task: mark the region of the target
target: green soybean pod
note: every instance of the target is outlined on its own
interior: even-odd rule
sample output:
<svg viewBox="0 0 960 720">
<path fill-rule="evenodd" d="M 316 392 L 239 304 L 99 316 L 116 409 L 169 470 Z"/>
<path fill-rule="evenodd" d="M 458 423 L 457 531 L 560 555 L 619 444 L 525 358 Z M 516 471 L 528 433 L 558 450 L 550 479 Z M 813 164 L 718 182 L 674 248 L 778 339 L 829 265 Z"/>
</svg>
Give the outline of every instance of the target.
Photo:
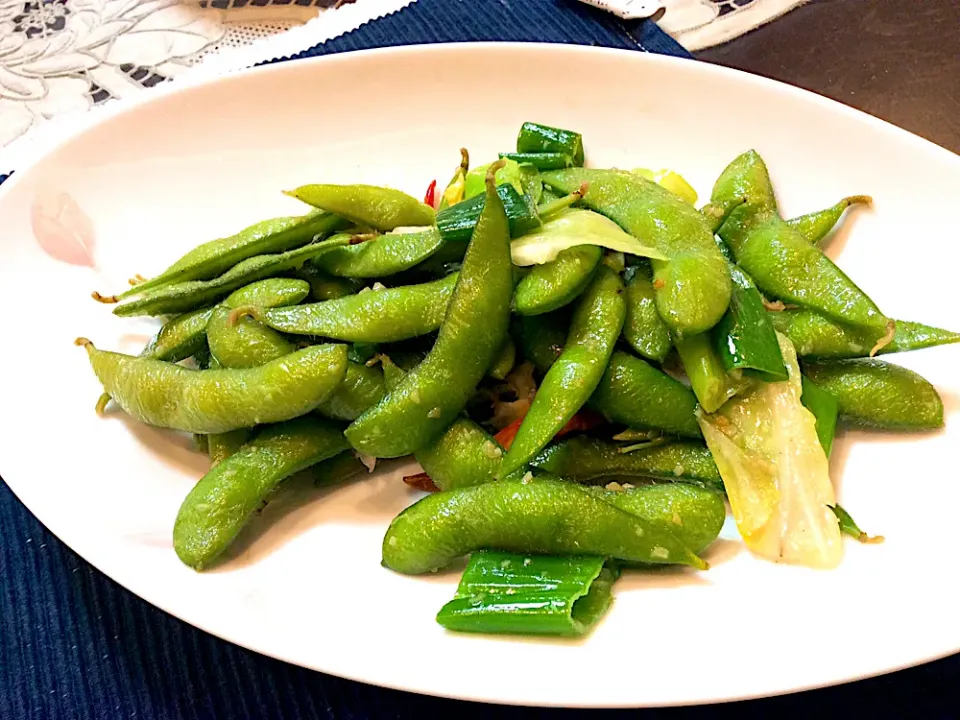
<svg viewBox="0 0 960 720">
<path fill-rule="evenodd" d="M 512 444 L 503 460 L 499 477 L 505 477 L 521 468 L 552 440 L 552 439 L 588 400 L 601 380 L 623 326 L 626 311 L 621 277 L 604 265 L 579 300 L 574 313 L 564 350 L 545 376 Z"/>
<path fill-rule="evenodd" d="M 489 377 L 499 380 L 503 380 L 509 374 L 516 364 L 516 347 L 512 339 L 508 337 L 506 341 L 498 352 L 488 372 Z"/>
<path fill-rule="evenodd" d="M 211 356 L 208 369 L 255 367 L 265 364 L 296 350 L 291 344 L 272 330 L 252 321 L 236 327 L 227 327 L 225 323 L 230 307 L 247 302 L 254 302 L 271 307 L 299 303 L 310 291 L 309 284 L 303 280 L 280 278 L 273 278 L 256 282 L 239 289 L 230 295 L 221 306 L 214 309 L 205 331 Z M 215 433 L 208 436 L 208 452 L 212 467 L 230 456 L 249 440 L 252 429 L 239 429 L 223 433 Z"/>
<path fill-rule="evenodd" d="M 206 329 L 207 341 L 212 355 L 220 366 L 226 368 L 258 367 L 292 352 L 297 348 L 290 341 L 275 331 L 250 318 L 242 318 L 236 323 L 230 322 L 231 308 L 248 301 L 255 301 L 261 307 L 276 307 L 298 303 L 310 293 L 309 283 L 303 280 L 279 278 L 254 283 L 233 293 L 212 313 Z"/>
<path fill-rule="evenodd" d="M 381 400 L 384 394 L 384 374 L 382 368 L 353 362 L 348 362 L 344 379 L 328 398 L 318 406 L 318 411 L 325 416 L 339 420 L 352 421 Z"/>
<path fill-rule="evenodd" d="M 216 433 L 203 436 L 208 440 L 208 453 L 212 468 L 238 451 L 244 445 L 250 440 L 252 429 L 243 428 L 222 433 Z"/>
<path fill-rule="evenodd" d="M 210 470 L 194 487 L 181 505 L 173 530 L 173 544 L 178 557 L 187 565 L 197 570 L 206 568 L 228 547 L 256 510 L 260 508 L 282 480 L 297 472 L 342 452 L 348 448 L 340 427 L 333 423 L 313 417 L 303 417 L 263 429 L 251 441 Z"/>
<path fill-rule="evenodd" d="M 326 486 L 346 481 L 358 476 L 369 474 L 370 470 L 351 450 L 346 450 L 333 457 L 311 466 L 307 471 L 313 477 L 315 485 Z"/>
<path fill-rule="evenodd" d="M 425 446 L 441 434 L 463 410 L 507 337 L 513 281 L 507 218 L 494 184 L 494 174 L 500 166 L 499 162 L 491 165 L 488 173 L 484 207 L 468 247 L 460 273 L 436 341 L 428 356 L 387 393 L 383 400 L 351 424 L 345 433 L 352 446 L 359 451 L 375 457 L 395 457 L 411 453 Z"/>
<path fill-rule="evenodd" d="M 742 377 L 737 376 L 738 371 L 728 372 L 715 348 L 708 332 L 676 339 L 676 348 L 697 399 L 704 410 L 709 413 L 714 412 L 728 400 L 742 390 L 749 381 Z"/>
<path fill-rule="evenodd" d="M 819 246 L 825 238 L 836 225 L 845 211 L 852 206 L 861 204 L 866 205 L 872 204 L 872 197 L 865 195 L 855 195 L 843 199 L 829 208 L 804 215 L 785 221 L 795 229 L 809 242 Z"/>
<path fill-rule="evenodd" d="M 667 256 L 669 260 L 652 260 L 656 303 L 659 314 L 672 331 L 680 335 L 703 332 L 713 327 L 728 308 L 731 294 L 731 281 L 726 261 L 715 243 L 710 226 L 705 217 L 683 199 L 661 186 L 631 172 L 576 168 L 542 173 L 544 182 L 555 190 L 570 193 L 587 182 L 588 188 L 581 201 L 585 206 L 608 217 L 629 233 Z"/>
<path fill-rule="evenodd" d="M 225 307 L 219 307 L 214 312 L 207 327 L 207 338 L 211 353 L 224 368 L 249 368 L 262 366 L 268 362 L 292 353 L 297 348 L 291 342 L 274 330 L 249 317 L 244 317 L 233 323 L 230 319 L 232 309 Z"/>
<path fill-rule="evenodd" d="M 712 201 L 718 204 L 747 198 L 747 202 L 733 209 L 717 232 L 732 252 L 737 263 L 752 279 L 758 287 L 770 296 L 795 303 L 820 312 L 838 321 L 872 330 L 877 341 L 893 330 L 892 321 L 883 314 L 872 300 L 843 273 L 831 260 L 780 217 L 766 165 L 755 151 L 749 151 L 739 156 L 724 169 L 713 188 Z"/>
<path fill-rule="evenodd" d="M 561 312 L 535 316 L 515 316 L 512 321 L 511 331 L 523 357 L 533 363 L 538 370 L 545 373 L 561 354 L 566 340 L 568 322 L 565 314 Z"/>
<path fill-rule="evenodd" d="M 908 369 L 879 360 L 865 358 L 835 361 L 821 364 L 804 363 L 803 371 L 808 379 L 836 399 L 842 419 L 853 425 L 894 430 L 923 430 L 936 429 L 943 426 L 943 403 L 935 388 L 920 375 Z"/>
<path fill-rule="evenodd" d="M 813 311 L 800 309 L 787 309 L 770 313 L 770 319 L 776 329 L 787 336 L 795 346 L 798 354 L 803 358 L 820 359 L 835 359 L 865 357 L 872 352 L 876 344 L 875 333 L 837 322 Z M 876 350 L 876 354 L 903 352 L 960 342 L 960 333 L 908 321 L 896 320 L 893 341 Z"/>
<path fill-rule="evenodd" d="M 217 301 L 238 289 L 255 281 L 276 276 L 299 267 L 309 260 L 352 241 L 348 238 L 315 243 L 282 253 L 251 257 L 235 265 L 225 273 L 213 279 L 172 283 L 146 293 L 140 297 L 117 306 L 113 312 L 120 317 L 147 315 L 160 315 L 188 311 Z"/>
<path fill-rule="evenodd" d="M 596 438 L 578 436 L 565 439 L 546 448 L 531 462 L 531 466 L 571 481 L 586 483 L 626 478 L 652 479 L 692 483 L 714 490 L 723 490 L 722 479 L 710 452 L 701 442 L 680 441 L 663 444 L 654 444 L 628 452 L 622 452 L 619 446 Z"/>
<path fill-rule="evenodd" d="M 697 403 L 695 395 L 687 386 L 646 362 L 623 351 L 614 351 L 602 378 L 590 400 L 589 406 L 602 414 L 612 422 L 639 429 L 656 429 L 683 436 L 700 437 L 701 433 L 694 414 Z"/>
<path fill-rule="evenodd" d="M 80 337 L 76 343 L 85 346 L 93 369 L 107 394 L 128 414 L 146 424 L 204 434 L 218 433 L 288 420 L 312 411 L 332 393 L 343 379 L 346 368 L 346 347 L 342 345 L 322 345 L 306 348 L 257 368 L 206 370 L 197 371 L 175 364 L 96 349 L 89 340 Z"/>
<path fill-rule="evenodd" d="M 417 227 L 434 225 L 435 214 L 432 208 L 401 191 L 390 188 L 359 184 L 351 185 L 312 184 L 299 187 L 291 191 L 285 191 L 286 194 L 308 204 L 347 219 L 357 224 L 381 231 L 389 231 L 399 227 Z"/>
<path fill-rule="evenodd" d="M 443 279 L 418 285 L 393 288 L 373 289 L 343 298 L 282 309 L 262 310 L 254 308 L 250 311 L 256 319 L 279 331 L 293 334 L 325 337 L 352 342 L 375 343 L 394 342 L 427 334 L 439 329 L 460 275 L 453 274 Z"/>
<path fill-rule="evenodd" d="M 206 344 L 206 327 L 215 308 L 206 307 L 179 315 L 166 322 L 159 331 L 148 343 L 139 356 L 143 357 L 171 362 L 178 362 L 192 356 L 203 349 Z"/>
<path fill-rule="evenodd" d="M 601 248 L 593 245 L 582 245 L 569 248 L 560 252 L 554 260 L 534 267 L 519 283 L 514 294 L 514 311 L 522 315 L 537 315 L 555 310 L 568 304 L 578 297 L 588 286 L 602 258 L 603 252 Z"/>
<path fill-rule="evenodd" d="M 435 226 L 415 232 L 388 233 L 378 238 L 376 242 L 341 247 L 326 254 L 317 259 L 314 264 L 334 276 L 353 278 L 382 278 L 405 271 L 430 258 L 445 244 Z"/>
<path fill-rule="evenodd" d="M 417 451 L 415 457 L 436 486 L 442 490 L 474 486 L 494 480 L 504 451 L 492 436 L 469 418 L 463 417 L 458 419 L 435 441 Z"/>
<path fill-rule="evenodd" d="M 267 220 L 251 226 L 234 235 L 205 243 L 191 250 L 158 276 L 139 283 L 119 296 L 123 298 L 139 294 L 170 284 L 194 280 L 209 280 L 227 271 L 235 265 L 254 256 L 273 253 L 282 253 L 311 243 L 335 230 L 343 221 L 339 217 L 326 213 L 315 211 L 300 217 L 286 217 Z"/>
<path fill-rule="evenodd" d="M 254 305 L 264 307 L 282 307 L 298 304 L 308 296 L 310 292 L 309 282 L 302 279 L 290 278 L 270 278 L 253 282 L 236 290 L 225 299 L 223 304 L 230 308 L 234 308 L 246 305 Z"/>
<path fill-rule="evenodd" d="M 254 428 L 241 428 L 221 433 L 213 433 L 203 436 L 207 441 L 207 450 L 212 468 L 233 454 L 249 440 L 254 432 Z M 222 367 L 215 357 L 211 357 L 207 366 L 201 368 L 216 370 Z"/>
<path fill-rule="evenodd" d="M 722 494 L 715 491 L 681 483 L 642 486 L 620 491 L 609 491 L 595 486 L 586 489 L 612 505 L 644 519 L 652 524 L 659 524 L 669 529 L 680 541 L 698 555 L 717 539 L 725 521 L 726 511 Z"/>
<path fill-rule="evenodd" d="M 673 346 L 669 331 L 656 309 L 654 288 L 647 272 L 638 267 L 627 282 L 625 295 L 627 304 L 627 313 L 623 331 L 623 337 L 633 350 L 643 357 L 661 364 L 666 358 Z"/>
<path fill-rule="evenodd" d="M 487 549 L 554 555 L 594 555 L 635 562 L 667 563 L 687 565 L 704 570 L 708 565 L 667 529 L 615 507 L 575 484 L 539 478 L 530 482 L 502 481 L 431 494 L 400 513 L 389 526 L 383 542 L 383 564 L 390 569 L 406 574 L 419 574 L 444 568 L 454 560 L 474 550 Z"/>
</svg>

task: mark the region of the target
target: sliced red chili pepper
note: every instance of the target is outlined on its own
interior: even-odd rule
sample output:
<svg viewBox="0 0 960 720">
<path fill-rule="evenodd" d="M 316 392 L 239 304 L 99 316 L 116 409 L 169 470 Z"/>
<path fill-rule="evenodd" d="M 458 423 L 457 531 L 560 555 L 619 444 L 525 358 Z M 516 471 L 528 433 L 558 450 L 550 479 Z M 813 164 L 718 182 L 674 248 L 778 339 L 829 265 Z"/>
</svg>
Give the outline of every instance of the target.
<svg viewBox="0 0 960 720">
<path fill-rule="evenodd" d="M 435 209 L 436 205 L 435 201 L 437 181 L 435 178 L 429 185 L 424 198 L 424 203 Z"/>
<path fill-rule="evenodd" d="M 499 431 L 494 437 L 500 446 L 507 450 L 509 449 L 523 421 L 523 415 Z"/>
<path fill-rule="evenodd" d="M 427 492 L 436 492 L 440 490 L 434 483 L 426 472 L 408 476 L 404 476 L 403 480 L 406 484 L 415 489 Z"/>
<path fill-rule="evenodd" d="M 603 425 L 606 421 L 602 415 L 594 411 L 587 409 L 579 411 L 555 436 L 558 438 L 575 431 L 587 431 Z"/>
<path fill-rule="evenodd" d="M 585 409 L 580 411 L 557 432 L 555 439 L 560 438 L 572 432 L 590 430 L 600 426 L 606 422 L 604 417 L 595 411 Z M 521 417 L 495 434 L 495 439 L 504 449 L 509 450 L 525 417 Z"/>
</svg>

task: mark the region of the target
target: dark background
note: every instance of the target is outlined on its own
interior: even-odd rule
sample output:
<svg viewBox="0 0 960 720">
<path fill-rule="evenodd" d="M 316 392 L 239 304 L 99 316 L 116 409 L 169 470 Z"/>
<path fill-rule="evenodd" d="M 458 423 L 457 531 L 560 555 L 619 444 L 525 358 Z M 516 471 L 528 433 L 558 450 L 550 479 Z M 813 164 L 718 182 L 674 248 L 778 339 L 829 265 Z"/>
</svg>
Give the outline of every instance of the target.
<svg viewBox="0 0 960 720">
<path fill-rule="evenodd" d="M 811 90 L 896 124 L 955 152 L 960 152 L 960 0 L 816 0 L 750 33 L 721 46 L 696 53 L 698 59 L 759 74 Z"/>
</svg>

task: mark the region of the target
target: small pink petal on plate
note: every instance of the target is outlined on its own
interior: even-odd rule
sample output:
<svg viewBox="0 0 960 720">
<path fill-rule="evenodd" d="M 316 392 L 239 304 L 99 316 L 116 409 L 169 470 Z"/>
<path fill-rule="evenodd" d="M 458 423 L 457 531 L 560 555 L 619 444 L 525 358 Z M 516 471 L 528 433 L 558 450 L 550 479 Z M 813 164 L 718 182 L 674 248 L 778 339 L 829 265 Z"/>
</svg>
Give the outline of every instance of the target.
<svg viewBox="0 0 960 720">
<path fill-rule="evenodd" d="M 56 260 L 78 266 L 94 267 L 95 232 L 93 224 L 90 219 L 68 193 L 52 191 L 40 191 L 35 198 L 31 211 L 31 223 L 35 238 L 43 251 Z"/>
</svg>

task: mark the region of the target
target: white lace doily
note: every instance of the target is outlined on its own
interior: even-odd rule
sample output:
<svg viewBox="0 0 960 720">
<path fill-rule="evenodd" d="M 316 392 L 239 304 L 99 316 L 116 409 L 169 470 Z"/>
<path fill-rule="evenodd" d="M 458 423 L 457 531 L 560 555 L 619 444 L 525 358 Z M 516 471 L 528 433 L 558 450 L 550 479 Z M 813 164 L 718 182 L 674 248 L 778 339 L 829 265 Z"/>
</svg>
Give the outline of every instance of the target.
<svg viewBox="0 0 960 720">
<path fill-rule="evenodd" d="M 0 0 L 0 174 L 25 166 L 59 139 L 97 119 L 98 110 L 144 91 L 170 78 L 179 82 L 232 72 L 271 59 L 292 55 L 351 30 L 368 21 L 399 10 L 415 0 L 360 0 L 345 5 L 331 0 Z M 802 0 L 584 0 L 606 8 L 646 16 L 662 5 L 665 10 L 659 25 L 691 51 L 729 40 L 802 4 Z"/>
<path fill-rule="evenodd" d="M 100 108 L 147 90 L 168 79 L 186 80 L 241 69 L 271 59 L 292 55 L 351 30 L 368 21 L 399 10 L 415 0 L 363 0 L 345 5 L 329 0 L 0 0 L 0 174 L 26 165 L 60 137 L 90 122 Z"/>
</svg>

